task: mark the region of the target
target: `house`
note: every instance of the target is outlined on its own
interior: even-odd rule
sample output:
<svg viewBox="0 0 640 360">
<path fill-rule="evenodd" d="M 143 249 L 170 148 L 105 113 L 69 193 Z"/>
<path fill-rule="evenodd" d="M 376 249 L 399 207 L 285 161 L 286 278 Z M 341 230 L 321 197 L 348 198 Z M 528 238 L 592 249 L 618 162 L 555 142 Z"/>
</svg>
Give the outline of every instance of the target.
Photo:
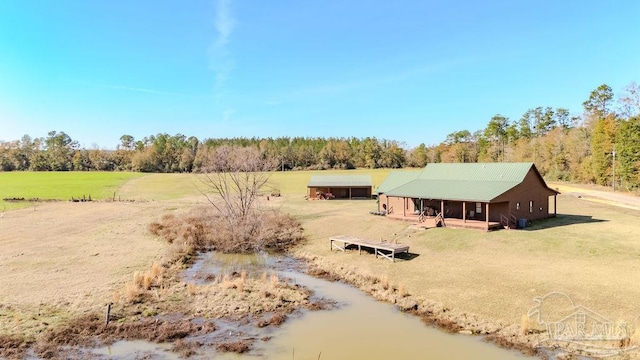
<svg viewBox="0 0 640 360">
<path fill-rule="evenodd" d="M 556 196 L 560 193 L 548 187 L 533 163 L 430 163 L 422 171 L 393 171 L 378 188 L 378 211 L 384 211 L 396 217 L 420 216 L 420 218 L 441 215 L 445 220 L 452 219 L 452 223 L 465 227 L 479 227 L 488 230 L 501 227 L 524 227 L 527 221 L 542 219 L 556 215 Z"/>
<path fill-rule="evenodd" d="M 307 186 L 309 198 L 314 198 L 325 197 L 325 194 L 331 194 L 332 198 L 341 199 L 371 199 L 372 193 L 372 183 L 370 175 L 345 175 L 341 176 L 335 175 L 313 175 Z"/>
</svg>

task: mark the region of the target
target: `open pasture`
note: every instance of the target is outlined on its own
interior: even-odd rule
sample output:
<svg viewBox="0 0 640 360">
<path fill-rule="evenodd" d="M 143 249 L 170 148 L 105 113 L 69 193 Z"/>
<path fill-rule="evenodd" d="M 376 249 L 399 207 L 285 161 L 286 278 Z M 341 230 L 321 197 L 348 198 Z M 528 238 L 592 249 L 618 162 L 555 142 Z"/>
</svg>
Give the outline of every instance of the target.
<svg viewBox="0 0 640 360">
<path fill-rule="evenodd" d="M 10 202 L 2 200 L 7 198 L 11 199 L 16 198 L 48 200 L 71 200 L 71 198 L 79 198 L 91 196 L 92 199 L 99 200 L 112 197 L 113 192 L 129 180 L 143 176 L 145 174 L 124 172 L 0 172 L 0 206 L 9 209 L 21 208 L 29 206 L 29 202 Z"/>
<path fill-rule="evenodd" d="M 440 303 L 447 308 L 478 315 L 490 322 L 517 326 L 534 303 L 533 298 L 555 291 L 566 293 L 576 304 L 583 305 L 614 321 L 623 320 L 636 327 L 640 322 L 637 300 L 640 296 L 640 211 L 608 203 L 594 202 L 568 193 L 558 196 L 558 217 L 537 222 L 525 230 L 502 230 L 491 232 L 443 228 L 415 230 L 408 223 L 368 214 L 376 205 L 375 200 L 305 200 L 306 185 L 312 174 L 370 174 L 375 188 L 390 170 L 358 170 L 322 172 L 276 172 L 271 179 L 272 186 L 281 192 L 282 196 L 267 203 L 290 213 L 302 222 L 308 240 L 296 250 L 300 254 L 317 258 L 329 268 L 350 269 L 357 273 L 384 277 L 394 286 L 402 287 L 406 292 Z M 12 184 L 1 188 L 2 196 L 12 196 L 61 198 L 89 194 L 94 198 L 110 198 L 114 191 L 124 199 L 140 199 L 135 202 L 70 203 L 64 202 L 43 204 L 35 209 L 6 211 L 0 223 L 0 301 L 11 306 L 0 310 L 0 327 L 13 332 L 25 331 L 24 326 L 40 329 L 43 325 L 36 321 L 18 321 L 52 309 L 47 319 L 59 317 L 55 312 L 64 307 L 66 317 L 110 301 L 110 294 L 128 280 L 134 272 L 143 270 L 166 251 L 166 246 L 147 232 L 146 225 L 168 212 L 206 204 L 198 175 L 186 174 L 71 173 L 0 173 L 0 181 Z M 337 252 L 330 250 L 329 237 L 340 234 L 375 240 L 383 239 L 409 245 L 412 257 L 394 263 L 355 251 Z M 32 190 L 17 191 L 29 184 L 40 184 Z"/>
</svg>

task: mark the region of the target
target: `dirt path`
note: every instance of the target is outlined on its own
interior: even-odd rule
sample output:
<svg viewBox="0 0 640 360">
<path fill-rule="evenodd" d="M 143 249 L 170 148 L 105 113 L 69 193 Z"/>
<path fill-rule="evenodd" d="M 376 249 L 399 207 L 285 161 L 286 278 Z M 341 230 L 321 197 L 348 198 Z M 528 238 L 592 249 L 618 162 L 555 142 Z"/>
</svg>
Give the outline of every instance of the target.
<svg viewBox="0 0 640 360">
<path fill-rule="evenodd" d="M 557 189 L 562 193 L 566 195 L 570 195 L 590 201 L 599 202 L 626 208 L 640 210 L 640 197 L 627 193 L 599 190 L 587 185 L 583 185 L 558 183 L 549 183 L 550 187 Z"/>
</svg>

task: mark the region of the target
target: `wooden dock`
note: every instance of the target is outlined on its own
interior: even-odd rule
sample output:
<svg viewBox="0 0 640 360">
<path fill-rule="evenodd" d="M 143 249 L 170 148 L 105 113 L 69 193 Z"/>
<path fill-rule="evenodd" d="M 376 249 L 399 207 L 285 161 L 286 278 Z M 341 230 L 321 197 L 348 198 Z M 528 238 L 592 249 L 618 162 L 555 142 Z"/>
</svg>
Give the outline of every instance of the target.
<svg viewBox="0 0 640 360">
<path fill-rule="evenodd" d="M 335 249 L 345 251 L 347 246 L 352 245 L 357 246 L 360 254 L 363 247 L 373 249 L 376 257 L 381 256 L 393 262 L 395 261 L 395 255 L 398 253 L 408 252 L 410 246 L 381 241 L 378 242 L 374 241 L 363 240 L 356 237 L 343 235 L 339 235 L 337 236 L 330 237 L 331 251 Z"/>
</svg>

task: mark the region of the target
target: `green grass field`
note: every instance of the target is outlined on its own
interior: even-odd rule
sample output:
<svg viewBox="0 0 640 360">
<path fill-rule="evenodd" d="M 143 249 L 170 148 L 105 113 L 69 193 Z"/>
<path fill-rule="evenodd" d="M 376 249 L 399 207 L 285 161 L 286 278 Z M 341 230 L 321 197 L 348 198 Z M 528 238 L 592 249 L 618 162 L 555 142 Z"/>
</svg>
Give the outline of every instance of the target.
<svg viewBox="0 0 640 360">
<path fill-rule="evenodd" d="M 632 209 L 589 201 L 567 193 L 558 196 L 558 217 L 537 222 L 523 230 L 502 230 L 490 232 L 447 228 L 411 229 L 407 223 L 369 214 L 376 206 L 376 200 L 357 200 L 313 201 L 305 199 L 307 184 L 313 174 L 371 175 L 374 188 L 382 182 L 390 171 L 385 169 L 361 170 L 274 172 L 271 178 L 271 187 L 280 190 L 282 197 L 269 203 L 301 220 L 307 240 L 296 250 L 301 253 L 322 259 L 328 268 L 387 277 L 393 285 L 401 285 L 410 293 L 460 311 L 474 313 L 494 323 L 517 324 L 532 305 L 535 297 L 556 291 L 567 293 L 575 302 L 614 319 L 640 323 L 637 302 L 640 292 L 637 282 L 640 277 L 640 211 Z M 115 192 L 124 199 L 152 200 L 158 203 L 141 204 L 157 211 L 169 208 L 173 210 L 193 206 L 202 195 L 199 190 L 203 185 L 195 174 L 79 173 L 0 173 L 0 198 L 17 197 L 67 200 L 89 194 L 95 199 L 110 198 Z M 339 234 L 351 235 L 371 239 L 387 239 L 409 245 L 414 258 L 393 263 L 353 251 L 343 252 L 329 251 L 328 237 Z M 20 205 L 8 203 L 7 209 Z"/>
<path fill-rule="evenodd" d="M 0 208 L 13 209 L 29 206 L 29 202 L 9 202 L 2 200 L 6 198 L 43 199 L 69 200 L 73 197 L 78 198 L 91 196 L 95 200 L 110 198 L 117 189 L 129 180 L 143 176 L 145 174 L 120 172 L 0 172 Z"/>
<path fill-rule="evenodd" d="M 201 195 L 200 190 L 205 191 L 207 186 L 201 182 L 198 175 L 190 174 L 151 174 L 120 172 L 0 172 L 0 208 L 4 207 L 8 210 L 29 206 L 29 202 L 5 202 L 4 198 L 46 199 L 69 200 L 73 197 L 77 198 L 90 195 L 94 199 L 99 200 L 110 198 L 115 193 L 124 199 L 169 200 Z M 390 170 L 386 169 L 358 169 L 354 170 L 306 171 L 274 172 L 271 177 L 269 187 L 280 191 L 282 195 L 299 195 L 303 197 L 307 192 L 306 187 L 312 175 L 332 175 L 336 174 L 347 175 L 371 175 L 374 188 L 382 182 Z"/>
</svg>

